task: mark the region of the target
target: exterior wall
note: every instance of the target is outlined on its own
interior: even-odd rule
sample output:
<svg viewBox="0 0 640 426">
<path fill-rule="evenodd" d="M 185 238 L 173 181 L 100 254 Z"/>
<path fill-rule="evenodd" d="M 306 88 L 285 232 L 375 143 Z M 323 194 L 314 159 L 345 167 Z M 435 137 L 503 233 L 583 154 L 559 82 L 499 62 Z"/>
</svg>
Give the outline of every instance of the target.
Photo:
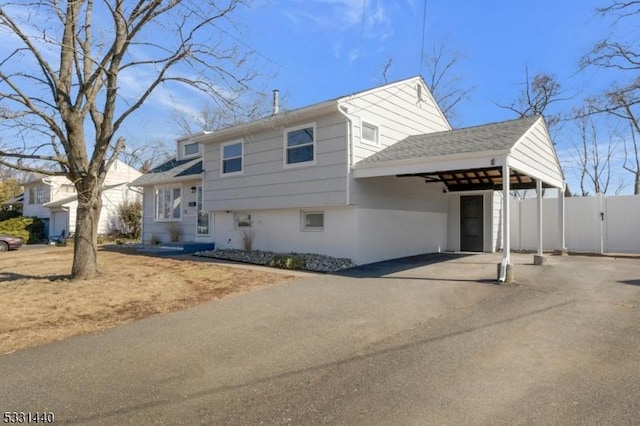
<svg viewBox="0 0 640 426">
<path fill-rule="evenodd" d="M 557 187 L 561 187 L 563 181 L 562 170 L 543 121 L 540 118 L 532 127 L 512 149 L 510 156 L 509 165 L 531 176 L 539 177 L 544 181 Z"/>
<path fill-rule="evenodd" d="M 502 218 L 503 200 L 502 191 L 493 191 L 492 197 L 493 199 L 493 205 L 491 213 L 492 215 L 492 252 L 502 249 L 502 243 L 503 225 Z"/>
<path fill-rule="evenodd" d="M 23 215 L 26 217 L 50 218 L 50 212 L 48 208 L 43 207 L 42 203 L 38 204 L 30 204 L 29 192 L 31 188 L 37 189 L 36 188 L 40 187 L 49 192 L 49 201 L 55 201 L 72 195 L 76 191 L 68 192 L 64 191 L 62 185 L 70 185 L 71 183 L 66 177 L 60 176 L 52 176 L 44 178 L 51 184 L 44 183 L 40 180 L 30 183 L 24 184 L 24 192 Z"/>
<path fill-rule="evenodd" d="M 460 241 L 461 236 L 460 231 L 460 196 L 483 194 L 483 252 L 495 252 L 495 246 L 496 222 L 495 217 L 495 199 L 492 191 L 484 191 L 480 192 L 474 191 L 469 192 L 453 193 L 446 194 L 448 207 L 446 231 L 447 245 L 447 250 L 452 251 L 460 251 L 461 246 Z"/>
<path fill-rule="evenodd" d="M 447 250 L 447 198 L 443 193 L 441 184 L 426 184 L 422 178 L 379 177 L 354 180 L 351 200 L 357 207 L 357 253 L 353 260 L 359 264 L 368 263 L 401 257 Z"/>
<path fill-rule="evenodd" d="M 355 207 L 332 207 L 321 206 L 305 209 L 272 209 L 249 211 L 242 212 L 251 215 L 251 228 L 243 229 L 237 229 L 235 222 L 235 212 L 216 211 L 214 215 L 215 242 L 216 248 L 225 249 L 231 248 L 242 249 L 245 233 L 253 237 L 252 249 L 286 253 L 290 252 L 322 254 L 353 259 L 356 255 L 356 223 L 357 213 Z M 301 210 L 318 211 L 324 211 L 324 231 L 302 231 Z"/>
<path fill-rule="evenodd" d="M 413 79 L 343 99 L 340 103 L 348 108 L 348 114 L 353 123 L 353 164 L 354 164 L 376 152 L 401 140 L 410 135 L 428 133 L 451 129 L 436 103 L 421 79 Z M 379 127 L 379 142 L 377 146 L 369 144 L 361 139 L 361 128 L 362 120 Z M 420 93 L 422 99 L 418 99 L 417 85 L 421 86 Z"/>
<path fill-rule="evenodd" d="M 359 209 L 357 211 L 357 220 L 358 250 L 356 255 L 353 259 L 356 264 L 365 264 L 390 259 L 427 253 L 446 251 L 447 243 L 446 231 L 447 227 L 447 214 L 442 212 L 433 212 L 381 209 Z"/>
<path fill-rule="evenodd" d="M 211 211 L 269 209 L 336 205 L 346 205 L 347 147 L 347 129 L 345 117 L 337 113 L 319 117 L 314 121 L 292 122 L 283 127 L 274 128 L 246 136 L 243 140 L 243 173 L 230 176 L 221 176 L 220 144 L 231 140 L 222 140 L 205 144 L 204 165 L 205 174 L 204 183 L 204 208 Z M 316 143 L 315 164 L 284 167 L 284 128 L 313 123 L 316 127 Z"/>
<path fill-rule="evenodd" d="M 140 172 L 120 161 L 116 161 L 108 171 L 104 182 L 104 186 L 117 185 L 115 184 L 127 183 L 131 182 L 140 176 L 142 176 Z"/>
<path fill-rule="evenodd" d="M 134 201 L 142 198 L 141 194 L 137 192 L 138 188 L 133 189 L 128 187 L 127 185 L 122 185 L 102 192 L 103 194 L 103 204 L 98 227 L 98 234 L 107 234 L 114 229 L 114 221 L 117 219 L 119 206 L 126 201 Z M 72 210 L 75 212 L 77 208 L 77 202 Z"/>
<path fill-rule="evenodd" d="M 155 187 L 149 186 L 144 188 L 143 201 L 143 222 L 142 241 L 148 243 L 154 237 L 164 243 L 171 242 L 169 229 L 173 226 L 177 226 L 180 232 L 180 241 L 194 241 L 196 232 L 197 212 L 197 206 L 189 206 L 190 201 L 192 203 L 196 201 L 196 194 L 191 193 L 190 188 L 199 186 L 201 182 L 199 179 L 163 185 L 158 185 L 158 187 L 173 187 L 177 186 L 181 188 L 181 220 L 156 221 L 155 216 Z"/>
</svg>

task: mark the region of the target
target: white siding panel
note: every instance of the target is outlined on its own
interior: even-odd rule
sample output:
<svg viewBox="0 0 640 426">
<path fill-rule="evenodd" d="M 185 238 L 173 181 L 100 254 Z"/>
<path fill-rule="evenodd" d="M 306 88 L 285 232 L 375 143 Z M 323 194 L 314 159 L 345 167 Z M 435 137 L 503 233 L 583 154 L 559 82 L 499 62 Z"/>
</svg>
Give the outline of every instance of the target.
<svg viewBox="0 0 640 426">
<path fill-rule="evenodd" d="M 376 152 L 401 140 L 410 135 L 428 133 L 437 131 L 450 130 L 450 126 L 439 110 L 425 86 L 418 79 L 414 79 L 346 99 L 343 103 L 348 109 L 348 113 L 353 122 L 354 162 L 356 163 Z M 361 141 L 361 126 L 363 121 L 379 126 L 379 144 L 375 146 Z M 422 86 L 422 100 L 418 99 L 417 84 Z"/>
<path fill-rule="evenodd" d="M 234 212 L 215 212 L 215 244 L 217 248 L 243 248 L 243 239 L 246 232 L 253 236 L 253 242 L 252 249 L 286 253 L 292 252 L 303 253 L 316 253 L 345 258 L 353 259 L 356 254 L 356 209 L 352 207 L 335 207 L 317 206 L 306 210 L 324 211 L 324 231 L 302 231 L 301 226 L 301 209 L 272 209 L 252 211 L 246 211 L 252 215 L 252 227 L 248 229 L 236 229 L 234 222 Z"/>
<path fill-rule="evenodd" d="M 247 209 L 251 210 L 322 205 L 346 205 L 347 165 L 347 133 L 346 119 L 338 112 L 317 118 L 314 122 L 287 123 L 287 127 L 316 123 L 316 147 L 315 164 L 285 167 L 284 162 L 284 128 L 270 129 L 244 137 L 244 153 L 242 174 L 224 177 L 220 176 L 220 145 L 223 141 L 205 144 L 205 159 L 204 208 L 217 211 Z"/>
<path fill-rule="evenodd" d="M 363 209 L 359 208 L 357 220 L 358 236 L 358 253 L 355 259 L 356 264 L 363 264 L 408 256 L 445 251 L 447 247 L 447 213 L 371 209 Z"/>
<path fill-rule="evenodd" d="M 385 177 L 354 179 L 351 191 L 351 200 L 354 205 L 365 208 L 416 211 L 447 212 L 447 203 L 442 184 L 434 183 L 426 184 L 423 178 L 389 176 Z"/>
<path fill-rule="evenodd" d="M 609 252 L 632 253 L 640 253 L 640 196 L 634 196 L 607 197 L 605 200 L 605 250 Z"/>
<path fill-rule="evenodd" d="M 190 192 L 190 187 L 196 187 L 201 184 L 201 180 L 194 180 L 174 184 L 181 187 L 181 211 L 182 218 L 178 221 L 156 221 L 155 216 L 155 189 L 151 186 L 145 187 L 143 198 L 143 233 L 142 238 L 143 242 L 148 243 L 152 237 L 156 237 L 162 242 L 171 242 L 169 230 L 173 223 L 180 229 L 180 241 L 194 241 L 196 229 L 197 211 L 197 207 L 188 205 L 188 202 L 196 202 L 196 194 Z"/>
<path fill-rule="evenodd" d="M 562 186 L 563 176 L 561 168 L 551 141 L 542 120 L 538 120 L 532 127 L 522 140 L 515 145 L 512 150 L 510 156 L 510 165 L 515 168 L 535 178 L 541 179 L 547 183 L 557 187 Z"/>
</svg>

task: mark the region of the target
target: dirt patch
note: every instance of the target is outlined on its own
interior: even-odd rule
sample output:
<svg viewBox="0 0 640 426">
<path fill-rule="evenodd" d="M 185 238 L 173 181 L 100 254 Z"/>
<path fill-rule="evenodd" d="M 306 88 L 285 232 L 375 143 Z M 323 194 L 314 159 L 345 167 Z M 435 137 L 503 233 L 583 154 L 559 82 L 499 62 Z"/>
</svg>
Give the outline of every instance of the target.
<svg viewBox="0 0 640 426">
<path fill-rule="evenodd" d="M 288 275 L 228 267 L 186 259 L 157 258 L 117 252 L 101 251 L 99 255 L 100 276 L 94 280 L 72 281 L 69 276 L 73 253 L 73 247 L 53 247 L 44 246 L 0 254 L 0 354 L 5 353 L 104 329 L 131 322 L 147 316 L 181 309 L 224 297 L 290 281 L 293 277 Z"/>
</svg>

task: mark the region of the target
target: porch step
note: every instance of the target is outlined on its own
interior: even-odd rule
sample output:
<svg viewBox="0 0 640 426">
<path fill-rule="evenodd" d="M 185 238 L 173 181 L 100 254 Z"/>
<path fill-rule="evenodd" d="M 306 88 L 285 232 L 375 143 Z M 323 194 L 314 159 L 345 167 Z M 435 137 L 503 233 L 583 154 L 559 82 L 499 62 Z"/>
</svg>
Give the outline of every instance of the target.
<svg viewBox="0 0 640 426">
<path fill-rule="evenodd" d="M 154 247 L 142 248 L 137 250 L 139 253 L 157 256 L 171 256 L 187 254 L 191 254 L 199 251 L 212 250 L 215 248 L 214 243 L 188 242 L 177 242 L 175 243 L 164 243 Z"/>
</svg>

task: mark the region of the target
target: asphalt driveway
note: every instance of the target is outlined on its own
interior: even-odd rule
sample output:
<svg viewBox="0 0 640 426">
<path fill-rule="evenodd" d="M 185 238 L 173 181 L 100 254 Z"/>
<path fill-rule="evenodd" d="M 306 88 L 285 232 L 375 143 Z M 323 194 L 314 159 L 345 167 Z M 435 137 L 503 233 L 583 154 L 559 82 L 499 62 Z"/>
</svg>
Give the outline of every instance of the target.
<svg viewBox="0 0 640 426">
<path fill-rule="evenodd" d="M 319 275 L 170 314 L 154 317 L 112 330 L 0 356 L 0 411 L 53 412 L 58 422 L 86 424 L 401 424 L 638 424 L 640 408 L 640 259 L 587 257 L 552 257 L 548 266 L 531 266 L 532 255 L 514 255 L 517 286 L 495 286 L 497 255 L 422 257 L 355 270 L 340 276 Z"/>
</svg>

